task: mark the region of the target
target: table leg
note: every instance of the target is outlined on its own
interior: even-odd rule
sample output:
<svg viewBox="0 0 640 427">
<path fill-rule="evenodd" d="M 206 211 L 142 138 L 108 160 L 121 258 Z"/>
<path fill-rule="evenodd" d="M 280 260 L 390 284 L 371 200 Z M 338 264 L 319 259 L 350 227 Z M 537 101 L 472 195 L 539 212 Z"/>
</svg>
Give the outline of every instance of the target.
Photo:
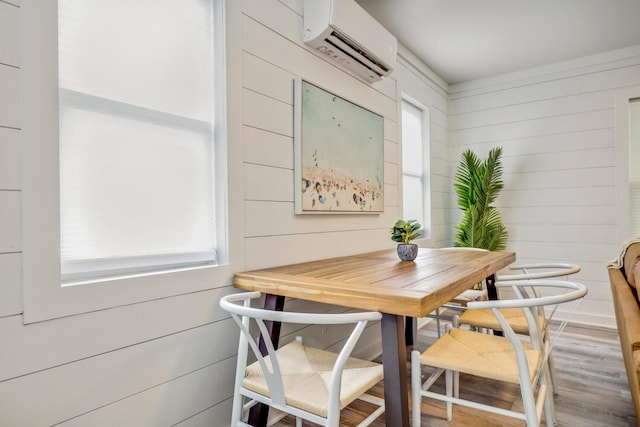
<svg viewBox="0 0 640 427">
<path fill-rule="evenodd" d="M 266 427 L 268 419 L 269 406 L 259 403 L 250 409 L 248 421 L 249 425 L 253 426 Z M 264 308 L 268 310 L 283 311 L 284 305 L 285 297 L 270 294 L 266 294 Z M 265 325 L 269 331 L 270 337 L 275 349 L 278 348 L 281 326 L 280 322 L 269 322 L 265 321 Z M 260 351 L 264 355 L 267 353 L 262 339 L 261 337 L 259 344 Z"/>
<path fill-rule="evenodd" d="M 401 427 L 409 427 L 409 421 L 407 360 L 404 328 L 405 324 L 404 316 L 395 315 L 383 313 L 381 324 L 382 346 L 382 355 L 384 375 L 385 420 L 386 426 Z"/>
<path fill-rule="evenodd" d="M 489 275 L 491 276 L 487 277 L 485 281 L 486 285 L 487 293 L 489 301 L 490 300 L 498 300 L 497 289 L 495 285 L 495 275 Z"/>
<path fill-rule="evenodd" d="M 495 285 L 495 275 L 493 274 L 488 277 L 485 280 L 488 298 L 490 300 L 497 300 L 498 298 L 497 289 Z M 503 336 L 503 332 L 499 330 L 494 330 L 493 333 L 497 336 Z"/>
<path fill-rule="evenodd" d="M 406 347 L 408 352 L 410 352 L 417 338 L 417 322 L 415 318 L 406 316 L 405 319 L 405 341 Z"/>
</svg>

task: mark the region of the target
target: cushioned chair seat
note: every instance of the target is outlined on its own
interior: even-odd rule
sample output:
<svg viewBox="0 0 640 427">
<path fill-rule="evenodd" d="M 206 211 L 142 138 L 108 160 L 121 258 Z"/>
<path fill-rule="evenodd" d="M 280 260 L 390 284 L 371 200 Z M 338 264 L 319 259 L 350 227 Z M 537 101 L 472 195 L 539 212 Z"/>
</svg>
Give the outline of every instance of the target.
<svg viewBox="0 0 640 427">
<path fill-rule="evenodd" d="M 519 373 L 513 344 L 507 338 L 454 328 L 449 333 L 444 335 L 424 352 L 420 356 L 421 364 L 499 380 L 519 384 Z M 525 344 L 525 352 L 531 378 L 532 380 L 537 369 L 540 353 Z"/>
<path fill-rule="evenodd" d="M 286 401 L 289 405 L 326 417 L 329 394 L 331 374 L 337 358 L 337 354 L 303 345 L 295 340 L 276 351 L 281 368 Z M 346 363 L 342 377 L 340 397 L 340 409 L 342 409 L 364 393 L 383 378 L 383 367 L 379 364 L 351 357 Z M 259 364 L 256 362 L 247 367 L 246 374 L 243 384 L 245 388 L 264 395 L 269 395 L 268 387 Z M 272 368 L 268 357 L 264 361 Z"/>
</svg>

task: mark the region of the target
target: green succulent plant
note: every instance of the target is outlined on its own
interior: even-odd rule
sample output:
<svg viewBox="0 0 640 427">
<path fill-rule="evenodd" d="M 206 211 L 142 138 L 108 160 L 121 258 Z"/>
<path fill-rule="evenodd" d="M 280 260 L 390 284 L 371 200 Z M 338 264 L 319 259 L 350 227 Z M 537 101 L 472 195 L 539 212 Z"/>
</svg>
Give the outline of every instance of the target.
<svg viewBox="0 0 640 427">
<path fill-rule="evenodd" d="M 492 204 L 504 186 L 502 179 L 501 147 L 496 147 L 490 151 L 488 157 L 483 161 L 470 149 L 466 150 L 463 154 L 454 179 L 454 186 L 458 196 L 458 204 L 463 212 L 463 216 L 457 228 L 455 246 L 480 248 L 490 250 L 502 250 L 506 248 L 508 233 L 502 222 L 500 214 Z"/>
<path fill-rule="evenodd" d="M 393 241 L 405 244 L 410 244 L 412 240 L 413 240 L 421 235 L 418 231 L 421 227 L 421 224 L 416 221 L 418 220 L 408 220 L 398 219 L 395 223 L 391 230 L 391 238 Z"/>
</svg>

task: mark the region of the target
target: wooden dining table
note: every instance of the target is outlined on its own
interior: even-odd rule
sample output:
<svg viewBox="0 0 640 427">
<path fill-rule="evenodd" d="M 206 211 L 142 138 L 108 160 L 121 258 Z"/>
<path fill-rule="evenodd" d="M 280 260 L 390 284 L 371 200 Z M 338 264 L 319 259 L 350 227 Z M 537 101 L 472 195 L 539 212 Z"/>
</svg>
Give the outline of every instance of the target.
<svg viewBox="0 0 640 427">
<path fill-rule="evenodd" d="M 301 299 L 382 313 L 381 327 L 382 359 L 384 375 L 385 419 L 387 427 L 409 426 L 409 414 L 407 372 L 407 342 L 405 338 L 405 319 L 424 317 L 465 290 L 489 277 L 515 261 L 515 253 L 507 251 L 475 251 L 448 249 L 431 249 L 421 248 L 415 261 L 400 261 L 394 249 L 351 255 L 238 273 L 234 276 L 234 287 L 265 293 L 265 308 L 283 311 L 286 297 Z M 249 422 L 252 425 L 266 425 L 268 407 L 252 411 Z M 271 338 L 277 346 L 279 335 L 279 325 L 273 325 Z"/>
</svg>

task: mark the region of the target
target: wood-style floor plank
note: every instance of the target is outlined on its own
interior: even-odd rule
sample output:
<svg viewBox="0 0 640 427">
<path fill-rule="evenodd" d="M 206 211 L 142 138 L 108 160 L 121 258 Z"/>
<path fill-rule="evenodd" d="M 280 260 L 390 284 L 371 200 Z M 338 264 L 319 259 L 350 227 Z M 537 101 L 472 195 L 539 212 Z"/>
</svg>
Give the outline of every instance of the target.
<svg viewBox="0 0 640 427">
<path fill-rule="evenodd" d="M 632 404 L 617 333 L 614 329 L 569 324 L 558 340 L 554 341 L 554 354 L 559 394 L 554 398 L 558 427 L 628 427 L 638 425 Z M 522 421 L 455 405 L 452 422 L 447 422 L 444 402 L 423 399 L 421 407 L 422 417 L 422 426 L 444 427 L 469 426 L 489 426 L 520 427 L 526 424 Z M 518 386 L 462 375 L 460 387 L 462 397 L 477 399 L 483 402 L 508 408 L 522 408 Z M 370 408 L 366 403 L 356 402 L 342 412 L 341 426 L 355 426 L 364 419 Z M 436 339 L 435 322 L 430 322 L 418 331 L 417 349 L 423 350 Z M 278 427 L 293 427 L 296 423 L 290 416 L 276 423 Z M 383 382 L 373 388 L 372 393 L 383 397 Z M 371 426 L 380 427 L 385 425 L 383 416 Z M 303 423 L 303 427 L 311 427 L 313 424 Z M 442 387 L 442 378 L 436 386 Z"/>
</svg>

